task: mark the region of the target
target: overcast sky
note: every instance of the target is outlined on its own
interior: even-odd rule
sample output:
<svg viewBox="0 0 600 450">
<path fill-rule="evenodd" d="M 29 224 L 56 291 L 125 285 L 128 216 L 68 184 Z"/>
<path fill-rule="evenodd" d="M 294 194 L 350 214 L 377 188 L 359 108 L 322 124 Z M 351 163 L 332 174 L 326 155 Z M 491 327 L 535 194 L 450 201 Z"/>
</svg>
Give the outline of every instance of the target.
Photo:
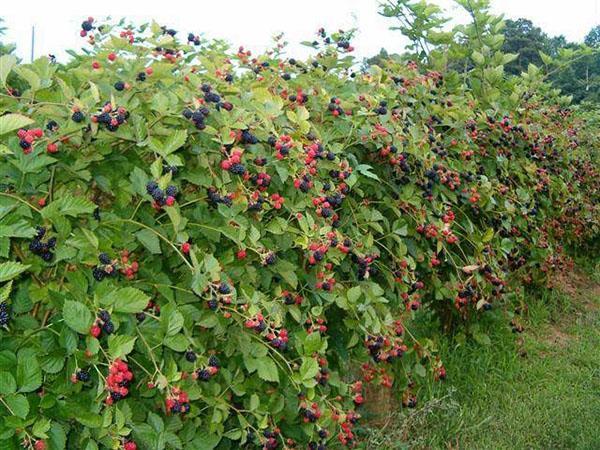
<svg viewBox="0 0 600 450">
<path fill-rule="evenodd" d="M 139 23 L 154 18 L 160 23 L 176 29 L 184 36 L 190 31 L 208 38 L 224 38 L 236 46 L 243 45 L 258 53 L 270 45 L 272 35 L 283 31 L 290 43 L 288 54 L 301 57 L 308 52 L 297 43 L 303 40 L 312 40 L 317 29 L 322 26 L 329 30 L 357 27 L 360 32 L 353 43 L 358 57 L 371 56 L 384 47 L 389 51 L 400 51 L 405 43 L 399 33 L 387 29 L 393 22 L 376 14 L 379 0 L 190 0 L 103 0 L 99 1 L 79 0 L 2 0 L 0 14 L 9 30 L 4 40 L 16 43 L 18 55 L 28 59 L 31 48 L 31 26 L 35 25 L 36 34 L 35 57 L 53 53 L 61 59 L 65 58 L 64 49 L 80 48 L 85 41 L 78 36 L 81 22 L 89 15 L 99 18 L 110 16 L 114 18 L 126 17 Z M 492 0 L 494 12 L 503 13 L 509 18 L 527 17 L 551 35 L 564 34 L 569 40 L 582 41 L 586 33 L 594 26 L 600 24 L 600 0 Z M 450 0 L 434 0 L 459 21 L 464 20 L 459 8 Z"/>
</svg>

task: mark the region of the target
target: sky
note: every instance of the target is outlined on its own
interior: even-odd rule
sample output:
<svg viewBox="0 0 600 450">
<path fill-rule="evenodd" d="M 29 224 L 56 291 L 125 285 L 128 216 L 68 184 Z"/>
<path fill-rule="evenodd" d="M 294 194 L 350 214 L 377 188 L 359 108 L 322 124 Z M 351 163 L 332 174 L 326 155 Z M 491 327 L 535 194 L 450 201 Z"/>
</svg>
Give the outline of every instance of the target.
<svg viewBox="0 0 600 450">
<path fill-rule="evenodd" d="M 31 50 L 31 27 L 35 26 L 35 58 L 53 53 L 61 60 L 67 59 L 64 49 L 78 49 L 85 45 L 85 40 L 79 37 L 80 23 L 90 15 L 99 19 L 110 17 L 116 19 L 124 17 L 137 23 L 153 20 L 177 30 L 183 38 L 189 31 L 207 38 L 225 39 L 235 46 L 243 45 L 257 54 L 271 46 L 273 35 L 283 31 L 289 44 L 288 56 L 303 57 L 310 51 L 300 45 L 300 41 L 313 41 L 317 29 L 322 26 L 329 30 L 357 28 L 359 33 L 353 42 L 358 57 L 373 56 L 384 46 L 390 52 L 400 52 L 406 43 L 400 33 L 388 29 L 394 22 L 377 14 L 379 0 L 187 0 L 103 0 L 94 2 L 78 0 L 29 0 L 13 1 L 3 0 L 0 14 L 8 31 L 3 41 L 17 43 L 17 55 L 28 61 Z M 508 18 L 527 17 L 551 35 L 564 35 L 571 41 L 581 41 L 592 27 L 600 24 L 600 0 L 492 0 L 494 13 L 503 14 Z M 452 0 L 430 0 L 444 8 L 449 16 L 460 22 L 466 20 L 461 10 Z"/>
</svg>

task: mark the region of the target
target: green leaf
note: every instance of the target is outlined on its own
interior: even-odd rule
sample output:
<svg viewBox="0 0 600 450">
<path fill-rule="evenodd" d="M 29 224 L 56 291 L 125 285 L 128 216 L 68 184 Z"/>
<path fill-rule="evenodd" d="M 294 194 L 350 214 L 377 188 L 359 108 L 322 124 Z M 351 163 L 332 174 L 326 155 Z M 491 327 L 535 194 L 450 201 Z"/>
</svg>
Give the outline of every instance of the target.
<svg viewBox="0 0 600 450">
<path fill-rule="evenodd" d="M 17 356 L 17 364 L 16 381 L 20 392 L 32 392 L 41 386 L 42 380 L 42 375 L 40 366 L 35 353 L 32 349 L 22 349 Z"/>
<path fill-rule="evenodd" d="M 159 239 L 156 234 L 151 231 L 147 229 L 144 229 L 137 232 L 136 235 L 137 239 L 153 254 L 160 254 L 161 252 L 160 243 Z"/>
<path fill-rule="evenodd" d="M 35 122 L 28 117 L 20 114 L 14 114 L 12 113 L 0 116 L 0 135 L 2 135 L 10 132 L 27 126 Z"/>
<path fill-rule="evenodd" d="M 129 336 L 121 335 L 111 335 L 108 340 L 109 353 L 112 358 L 121 358 L 125 356 L 130 353 L 133 349 L 135 342 L 137 338 Z"/>
<path fill-rule="evenodd" d="M 4 86 L 6 85 L 6 81 L 9 74 L 15 66 L 17 62 L 16 56 L 7 54 L 0 57 L 0 83 Z"/>
<path fill-rule="evenodd" d="M 418 363 L 416 363 L 413 368 L 416 374 L 421 377 L 425 377 L 426 375 L 426 370 L 424 366 Z"/>
<path fill-rule="evenodd" d="M 18 262 L 12 261 L 8 261 L 0 264 L 0 282 L 4 282 L 12 279 L 16 277 L 23 272 L 27 270 L 31 266 L 22 264 Z"/>
<path fill-rule="evenodd" d="M 360 298 L 361 294 L 361 290 L 360 286 L 354 286 L 347 291 L 347 296 L 348 300 L 350 303 L 354 303 Z"/>
<path fill-rule="evenodd" d="M 255 360 L 256 365 L 259 377 L 264 380 L 267 381 L 279 383 L 279 376 L 276 364 L 272 359 L 268 357 L 259 358 Z"/>
<path fill-rule="evenodd" d="M 112 292 L 110 297 L 114 299 L 114 311 L 124 313 L 135 313 L 143 311 L 150 299 L 150 297 L 140 290 L 135 288 L 128 287 Z"/>
<path fill-rule="evenodd" d="M 3 370 L 0 374 L 0 394 L 4 395 L 9 394 L 15 393 L 17 387 L 15 379 L 11 373 Z"/>
<path fill-rule="evenodd" d="M 82 197 L 75 197 L 69 194 L 67 194 L 54 201 L 42 210 L 41 215 L 45 218 L 53 218 L 57 216 L 67 216 L 76 217 L 83 214 L 92 214 L 96 207 L 94 203 L 87 199 Z"/>
<path fill-rule="evenodd" d="M 49 450 L 64 450 L 66 447 L 66 434 L 64 429 L 62 425 L 58 423 L 54 422 L 51 426 L 48 432 L 48 438 Z"/>
<path fill-rule="evenodd" d="M 82 303 L 76 301 L 66 300 L 63 306 L 63 317 L 66 324 L 72 329 L 81 334 L 87 334 L 92 324 L 92 315 L 87 306 Z"/>
<path fill-rule="evenodd" d="M 4 397 L 4 400 L 14 415 L 21 418 L 26 418 L 29 412 L 29 403 L 26 397 L 22 394 L 15 394 Z"/>
<path fill-rule="evenodd" d="M 319 371 L 319 366 L 317 361 L 313 358 L 303 358 L 302 364 L 300 368 L 300 373 L 302 380 L 311 380 L 315 378 Z"/>
</svg>

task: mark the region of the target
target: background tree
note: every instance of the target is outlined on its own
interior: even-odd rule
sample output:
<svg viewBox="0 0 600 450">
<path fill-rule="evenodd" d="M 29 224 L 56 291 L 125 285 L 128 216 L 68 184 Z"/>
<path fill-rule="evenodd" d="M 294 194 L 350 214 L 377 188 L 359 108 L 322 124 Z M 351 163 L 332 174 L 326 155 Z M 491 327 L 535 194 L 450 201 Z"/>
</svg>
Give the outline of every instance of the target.
<svg viewBox="0 0 600 450">
<path fill-rule="evenodd" d="M 7 28 L 3 26 L 4 19 L 0 18 L 0 56 L 7 54 L 11 54 L 13 53 L 15 49 L 15 45 L 13 44 L 7 44 L 2 42 L 1 40 L 2 38 L 5 34 Z"/>
</svg>

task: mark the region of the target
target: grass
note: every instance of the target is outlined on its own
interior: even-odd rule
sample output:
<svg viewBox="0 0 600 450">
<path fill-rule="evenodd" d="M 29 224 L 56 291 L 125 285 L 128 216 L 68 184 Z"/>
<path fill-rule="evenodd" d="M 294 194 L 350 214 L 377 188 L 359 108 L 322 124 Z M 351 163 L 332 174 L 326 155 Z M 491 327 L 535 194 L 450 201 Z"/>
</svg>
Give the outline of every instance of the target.
<svg viewBox="0 0 600 450">
<path fill-rule="evenodd" d="M 400 412 L 383 428 L 372 433 L 368 448 L 377 449 L 579 449 L 600 449 L 600 279 L 597 271 L 595 277 L 580 277 L 567 280 L 570 285 L 568 292 L 548 291 L 530 303 L 525 319 L 526 331 L 517 337 L 504 326 L 493 327 L 492 344 L 487 346 L 470 343 L 440 349 L 449 377 L 445 383 L 432 385 L 428 397 L 433 399 L 410 413 Z"/>
</svg>

